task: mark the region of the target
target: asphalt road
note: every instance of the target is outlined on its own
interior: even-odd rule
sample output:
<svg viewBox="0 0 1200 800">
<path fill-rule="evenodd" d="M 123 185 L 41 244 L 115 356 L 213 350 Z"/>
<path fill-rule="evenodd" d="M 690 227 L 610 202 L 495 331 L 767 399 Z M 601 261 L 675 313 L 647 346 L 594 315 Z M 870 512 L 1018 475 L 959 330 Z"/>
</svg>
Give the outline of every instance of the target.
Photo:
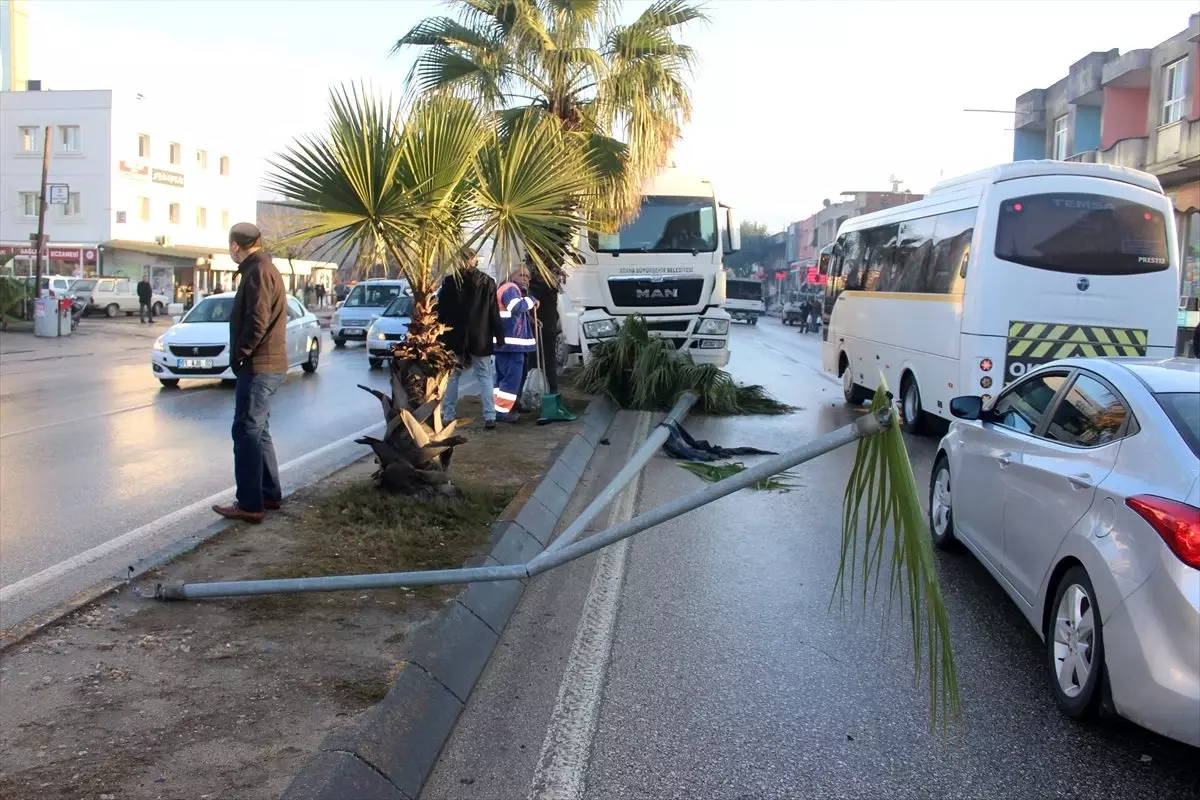
<svg viewBox="0 0 1200 800">
<path fill-rule="evenodd" d="M 138 328 L 135 320 L 88 320 L 83 323 L 84 334 L 61 342 L 6 338 L 0 369 L 0 599 L 0 629 L 6 629 L 161 550 L 177 546 L 215 523 L 209 505 L 227 497 L 233 484 L 231 434 L 233 391 L 216 380 L 184 382 L 178 390 L 163 390 L 149 369 L 150 330 Z M 283 478 L 289 487 L 307 483 L 367 452 L 346 439 L 383 420 L 377 401 L 355 386 L 360 383 L 386 389 L 387 372 L 370 371 L 361 345 L 335 350 L 326 333 L 320 368 L 311 376 L 294 369 L 275 399 L 271 424 Z M 478 391 L 465 377 L 462 392 Z"/>
<path fill-rule="evenodd" d="M 828 608 L 838 559 L 841 498 L 854 453 L 846 448 L 796 469 L 795 489 L 783 494 L 743 491 L 630 540 L 625 548 L 569 565 L 533 580 L 422 795 L 426 800 L 518 798 L 928 798 L 1197 798 L 1200 787 L 1198 752 L 1117 720 L 1081 726 L 1060 716 L 1046 687 L 1041 642 L 1001 590 L 970 555 L 938 555 L 964 704 L 964 719 L 945 737 L 930 732 L 925 687 L 914 687 L 907 622 L 881 605 Z M 689 430 L 715 443 L 779 449 L 848 423 L 858 413 L 843 406 L 839 383 L 820 373 L 819 342 L 766 318 L 756 327 L 737 327 L 731 369 L 740 380 L 760 383 L 802 410 L 782 418 L 690 419 Z M 609 523 L 701 487 L 700 481 L 663 457 L 651 462 L 629 509 L 615 502 Z M 629 430 L 650 420 L 627 413 L 620 433 L 588 472 L 593 487 L 628 457 Z M 919 484 L 927 485 L 935 440 L 908 440 Z"/>
</svg>

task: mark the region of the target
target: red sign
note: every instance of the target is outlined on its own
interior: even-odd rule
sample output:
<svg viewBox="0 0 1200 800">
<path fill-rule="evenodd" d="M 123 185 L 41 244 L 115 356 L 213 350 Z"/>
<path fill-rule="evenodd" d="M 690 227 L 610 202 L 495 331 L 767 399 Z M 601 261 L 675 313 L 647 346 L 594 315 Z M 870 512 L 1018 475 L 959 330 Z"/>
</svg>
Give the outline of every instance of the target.
<svg viewBox="0 0 1200 800">
<path fill-rule="evenodd" d="M 81 257 L 84 263 L 95 263 L 97 255 L 96 248 L 64 247 L 49 246 L 43 249 L 43 254 L 48 258 L 52 259 L 80 261 Z M 0 255 L 10 255 L 28 257 L 36 257 L 37 252 L 34 247 L 0 246 Z"/>
</svg>

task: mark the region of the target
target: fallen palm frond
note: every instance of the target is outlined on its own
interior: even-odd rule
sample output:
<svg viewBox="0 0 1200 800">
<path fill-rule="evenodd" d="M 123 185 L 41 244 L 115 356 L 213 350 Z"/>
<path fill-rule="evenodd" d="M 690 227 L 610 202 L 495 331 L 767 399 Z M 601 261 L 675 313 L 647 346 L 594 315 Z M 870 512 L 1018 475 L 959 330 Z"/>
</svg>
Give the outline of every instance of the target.
<svg viewBox="0 0 1200 800">
<path fill-rule="evenodd" d="M 642 410 L 668 410 L 684 392 L 691 391 L 699 397 L 695 407 L 699 412 L 717 415 L 758 414 L 784 414 L 793 411 L 791 407 L 772 398 L 759 385 L 738 385 L 729 373 L 711 364 L 697 364 L 687 354 L 679 355 L 670 341 L 652 337 L 643 319 L 635 314 L 623 321 L 617 336 L 594 347 L 589 360 L 576 375 L 575 384 L 585 393 L 606 395 L 623 408 Z"/>
<path fill-rule="evenodd" d="M 723 464 L 717 464 L 687 461 L 679 462 L 679 466 L 708 482 L 718 482 L 744 471 L 747 467 L 741 462 L 731 462 Z M 783 472 L 770 478 L 758 481 L 753 488 L 759 490 L 787 492 L 798 485 L 791 482 L 796 476 L 790 472 Z"/>
<path fill-rule="evenodd" d="M 889 601 L 902 592 L 907 601 L 912 632 L 915 680 L 921 682 L 923 653 L 927 663 L 931 728 L 940 720 L 945 730 L 951 718 L 961 715 L 961 703 L 950 638 L 949 623 L 937 575 L 932 546 L 917 487 L 896 414 L 885 431 L 859 440 L 856 458 L 844 496 L 841 556 L 831 604 L 835 599 L 844 604 L 848 586 L 852 594 L 856 580 L 860 580 L 864 605 L 877 594 L 882 566 L 888 560 L 885 548 L 890 535 L 891 547 L 887 590 Z M 871 402 L 872 414 L 888 406 L 887 389 L 882 381 Z"/>
</svg>

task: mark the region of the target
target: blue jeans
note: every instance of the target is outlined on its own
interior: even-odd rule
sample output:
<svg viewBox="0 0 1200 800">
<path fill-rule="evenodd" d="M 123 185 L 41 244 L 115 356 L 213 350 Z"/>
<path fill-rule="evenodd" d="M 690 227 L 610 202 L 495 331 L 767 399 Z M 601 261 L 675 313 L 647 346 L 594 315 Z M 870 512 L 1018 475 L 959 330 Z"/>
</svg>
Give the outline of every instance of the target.
<svg viewBox="0 0 1200 800">
<path fill-rule="evenodd" d="M 481 357 L 471 357 L 471 362 L 467 368 L 471 370 L 479 385 L 484 421 L 496 421 L 496 411 L 493 398 L 494 375 L 491 355 Z M 459 388 L 459 380 L 463 370 L 457 368 L 452 374 L 447 384 L 445 396 L 442 403 L 442 415 L 444 422 L 455 419 Z"/>
<path fill-rule="evenodd" d="M 264 512 L 264 500 L 279 501 L 283 495 L 276 456 L 269 428 L 271 399 L 286 378 L 286 373 L 253 373 L 245 371 L 237 376 L 234 418 L 232 429 L 235 477 L 237 488 L 237 504 L 243 511 Z"/>
</svg>

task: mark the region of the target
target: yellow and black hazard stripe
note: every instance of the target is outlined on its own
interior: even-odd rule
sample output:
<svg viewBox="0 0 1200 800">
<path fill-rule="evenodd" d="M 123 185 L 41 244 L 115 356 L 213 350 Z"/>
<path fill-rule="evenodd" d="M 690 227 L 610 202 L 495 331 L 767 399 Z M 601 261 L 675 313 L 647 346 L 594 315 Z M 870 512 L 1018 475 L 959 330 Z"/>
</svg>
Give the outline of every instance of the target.
<svg viewBox="0 0 1200 800">
<path fill-rule="evenodd" d="M 1007 360 L 1018 360 L 1035 363 L 1071 357 L 1126 356 L 1145 356 L 1148 338 L 1147 329 L 1120 328 L 1101 326 L 1012 321 L 1009 327 L 1007 343 Z"/>
</svg>

